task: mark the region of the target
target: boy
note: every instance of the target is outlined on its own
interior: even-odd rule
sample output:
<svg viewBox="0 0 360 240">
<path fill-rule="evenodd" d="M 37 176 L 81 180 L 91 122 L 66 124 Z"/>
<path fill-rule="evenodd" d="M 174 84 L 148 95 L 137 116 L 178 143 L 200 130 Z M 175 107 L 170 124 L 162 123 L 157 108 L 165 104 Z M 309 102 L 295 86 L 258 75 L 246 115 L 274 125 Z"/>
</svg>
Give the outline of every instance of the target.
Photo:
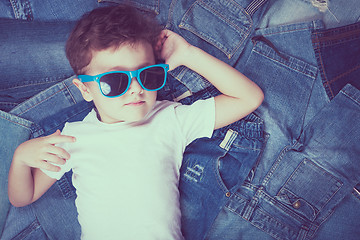
<svg viewBox="0 0 360 240">
<path fill-rule="evenodd" d="M 67 171 L 73 169 L 73 183 L 77 192 L 76 206 L 83 239 L 182 239 L 180 219 L 178 183 L 182 155 L 186 146 L 194 140 L 203 137 L 211 137 L 213 130 L 225 126 L 242 118 L 257 108 L 263 100 L 263 94 L 259 87 L 233 68 L 188 43 L 178 35 L 168 30 L 158 31 L 158 26 L 131 7 L 120 5 L 119 6 L 95 9 L 80 20 L 70 36 L 66 47 L 67 57 L 78 78 L 73 81 L 86 101 L 93 101 L 95 107 L 83 121 L 66 124 L 61 134 L 59 130 L 52 135 L 27 141 L 19 146 L 15 152 L 9 174 L 9 198 L 12 204 L 19 207 L 27 205 L 35 201 L 43 195 L 51 185 Z M 167 70 L 171 70 L 181 65 L 185 65 L 208 79 L 223 94 L 214 98 L 200 100 L 189 106 L 167 101 L 156 101 L 157 91 L 165 85 Z M 165 60 L 165 64 L 156 64 L 155 55 Z"/>
</svg>

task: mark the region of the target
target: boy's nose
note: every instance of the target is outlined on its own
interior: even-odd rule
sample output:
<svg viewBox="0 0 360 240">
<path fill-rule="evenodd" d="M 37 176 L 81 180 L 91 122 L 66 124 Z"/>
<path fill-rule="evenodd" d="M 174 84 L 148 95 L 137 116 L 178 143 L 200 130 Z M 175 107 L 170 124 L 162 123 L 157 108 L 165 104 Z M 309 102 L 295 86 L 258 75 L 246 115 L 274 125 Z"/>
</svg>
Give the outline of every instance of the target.
<svg viewBox="0 0 360 240">
<path fill-rule="evenodd" d="M 143 91 L 143 89 L 139 83 L 136 77 L 133 77 L 131 81 L 131 83 L 129 89 L 130 94 L 141 94 Z"/>
</svg>

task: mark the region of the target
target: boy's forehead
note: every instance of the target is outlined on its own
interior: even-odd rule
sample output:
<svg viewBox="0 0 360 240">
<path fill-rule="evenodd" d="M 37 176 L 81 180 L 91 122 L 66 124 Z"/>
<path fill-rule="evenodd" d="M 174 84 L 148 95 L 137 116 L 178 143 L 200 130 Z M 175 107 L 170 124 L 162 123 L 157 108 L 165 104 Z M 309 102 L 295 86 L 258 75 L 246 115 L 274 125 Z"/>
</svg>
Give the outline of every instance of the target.
<svg viewBox="0 0 360 240">
<path fill-rule="evenodd" d="M 144 41 L 133 44 L 127 43 L 116 47 L 112 47 L 99 51 L 93 51 L 92 59 L 88 67 L 90 74 L 99 74 L 105 72 L 117 70 L 130 71 L 150 65 L 155 64 L 155 58 L 152 45 Z"/>
</svg>

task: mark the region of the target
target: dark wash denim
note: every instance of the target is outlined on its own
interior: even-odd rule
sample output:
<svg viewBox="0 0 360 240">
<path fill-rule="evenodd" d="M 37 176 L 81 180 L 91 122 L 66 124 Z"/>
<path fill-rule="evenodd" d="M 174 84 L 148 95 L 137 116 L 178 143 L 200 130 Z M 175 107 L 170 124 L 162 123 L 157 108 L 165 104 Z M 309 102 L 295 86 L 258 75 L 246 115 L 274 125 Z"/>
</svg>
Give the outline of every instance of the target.
<svg viewBox="0 0 360 240">
<path fill-rule="evenodd" d="M 222 209 L 207 235 L 207 239 L 265 239 L 269 238 L 286 239 L 296 238 L 301 239 L 352 239 L 359 235 L 359 198 L 357 181 L 358 171 L 353 161 L 359 153 L 358 146 L 354 145 L 358 140 L 358 128 L 355 124 L 352 130 L 348 121 L 358 118 L 358 91 L 349 85 L 330 103 L 317 70 L 317 63 L 310 40 L 313 32 L 319 31 L 320 23 L 315 23 L 285 26 L 277 28 L 261 29 L 255 32 L 252 44 L 247 42 L 241 52 L 226 61 L 234 61 L 235 66 L 259 84 L 265 92 L 265 102 L 256 113 L 265 121 L 266 130 L 270 136 L 265 149 L 245 183 L 240 189 L 230 191 L 230 199 Z M 56 232 L 60 227 L 54 226 L 38 227 L 43 225 L 37 219 L 38 214 L 47 215 L 49 210 L 56 211 L 43 203 L 38 205 L 38 212 L 32 213 L 33 204 L 28 210 L 24 209 L 21 216 L 29 218 L 13 234 L 19 233 L 26 226 L 26 230 L 38 229 L 28 235 L 28 239 L 46 239 L 43 233 L 52 230 Z M 193 94 L 189 90 L 203 89 L 209 85 L 195 87 L 175 74 L 184 85 L 172 80 L 164 93 L 170 92 L 172 97 L 181 99 L 185 96 Z M 182 169 L 182 180 L 190 180 L 185 174 L 190 172 L 197 176 L 201 168 L 189 165 L 195 155 L 190 150 L 187 167 Z M 216 56 L 224 58 L 224 52 L 213 46 L 210 38 L 200 38 L 198 44 L 206 50 L 206 46 L 210 45 Z M 237 181 L 221 173 L 221 167 L 219 173 L 225 186 L 235 186 Z M 15 225 L 9 222 L 21 213 L 12 208 L 7 224 L 11 229 Z M 77 234 L 76 224 L 66 227 L 69 231 L 68 239 Z M 218 158 L 221 151 L 220 146 L 213 143 L 216 154 L 213 159 Z M 309 209 L 314 209 L 316 220 L 307 220 L 313 215 Z M 312 199 L 307 196 L 307 189 L 312 193 L 316 193 Z M 204 2 L 199 0 L 193 7 L 203 6 Z M 312 186 L 313 180 L 320 178 L 316 182 L 321 188 Z M 209 228 L 207 223 L 201 226 L 203 231 Z M 295 202 L 293 197 L 301 197 L 300 203 Z M 174 2 L 173 9 L 182 9 Z M 188 188 L 181 187 L 181 192 L 186 193 Z M 178 85 L 180 90 L 175 91 L 171 88 Z M 191 234 L 196 234 L 195 228 L 189 230 Z M 330 167 L 333 163 L 338 164 L 335 169 Z M 221 164 L 228 172 L 230 167 Z M 227 41 L 232 39 L 226 39 L 225 45 L 232 46 Z M 182 219 L 185 224 L 192 219 Z M 230 130 L 227 139 L 234 134 Z M 201 183 L 211 182 L 203 178 Z M 152 5 L 151 8 L 156 10 L 158 5 Z M 348 179 L 343 178 L 350 172 Z M 320 158 L 322 155 L 330 160 Z M 345 160 L 346 164 L 337 159 Z M 175 16 L 169 14 L 169 19 Z M 259 64 L 264 69 L 258 69 Z M 344 117 L 339 121 L 339 115 Z M 323 142 L 325 147 L 317 142 Z M 318 188 L 324 190 L 318 193 Z M 303 187 L 305 179 L 307 184 Z M 27 138 L 25 133 L 22 138 Z M 317 224 L 322 220 L 322 224 Z"/>
<path fill-rule="evenodd" d="M 314 32 L 312 36 L 312 40 L 323 84 L 329 99 L 333 99 L 342 88 L 348 83 L 350 83 L 354 86 L 360 89 L 360 82 L 359 78 L 360 74 L 360 22 L 334 29 L 327 29 Z"/>
<path fill-rule="evenodd" d="M 223 1 L 131 1 L 137 6 L 156 14 L 159 21 L 171 29 L 183 35 L 190 42 L 229 62 L 235 63 L 256 26 L 256 21 L 261 17 L 261 7 L 266 1 L 253 0 Z M 82 95 L 72 91 L 71 79 L 67 79 L 44 91 L 15 107 L 8 113 L 0 112 L 2 117 L 0 127 L 7 139 L 12 139 L 12 142 L 3 142 L 0 152 L 9 152 L 1 161 L 9 165 L 13 151 L 18 144 L 30 138 L 49 134 L 62 127 L 65 121 L 80 120 L 89 110 L 92 106 L 80 101 Z M 61 221 L 73 223 L 76 219 L 72 213 L 77 213 L 73 204 L 74 196 L 56 201 L 60 195 L 69 196 L 63 193 L 74 191 L 69 181 L 69 176 L 65 176 L 62 182 L 57 182 L 45 196 L 40 201 L 20 210 L 11 208 L 2 239 L 19 238 L 26 236 L 27 239 L 51 238 L 60 239 L 76 239 L 80 230 L 77 224 L 65 225 L 67 229 L 60 234 L 56 233 L 64 228 L 47 220 L 56 214 Z M 196 96 L 206 97 L 202 91 L 214 92 L 206 80 L 188 69 L 182 68 L 170 73 L 169 82 L 159 94 L 159 98 L 181 100 L 189 102 Z M 240 137 L 247 136 L 248 128 L 255 124 L 259 143 L 249 156 L 257 156 L 262 140 L 260 133 L 262 123 L 256 116 L 252 116 L 243 123 L 234 124 L 234 129 L 228 131 Z M 50 44 L 53 51 L 63 51 L 65 34 L 70 25 L 68 25 L 46 38 L 43 42 Z M 241 173 L 249 171 L 255 159 L 241 166 Z M 7 199 L 2 199 L 1 212 L 6 214 L 8 203 Z M 226 136 L 226 132 L 215 134 L 215 141 Z M 45 60 L 56 66 L 57 61 L 62 62 L 51 57 Z M 10 78 L 20 87 L 26 87 L 16 78 Z M 50 207 L 46 199 L 52 199 L 57 203 Z M 22 92 L 32 91 L 35 86 L 31 86 L 27 89 L 23 88 Z M 206 28 L 208 22 L 217 23 L 219 27 L 213 24 L 210 28 Z M 48 25 L 54 27 L 60 27 L 62 22 Z M 20 216 L 24 219 L 16 224 L 13 222 Z M 229 35 L 219 35 L 225 28 Z M 7 132 L 9 125 L 14 125 L 14 130 Z M 199 21 L 197 16 L 200 16 L 207 21 Z M 27 70 L 30 65 L 19 65 Z M 230 165 L 224 164 L 224 168 L 231 169 Z M 1 177 L 6 178 L 7 168 Z M 44 77 L 39 75 L 40 82 L 48 76 Z M 37 30 L 33 28 L 31 32 L 35 35 Z M 28 54 L 20 56 L 27 60 Z M 12 24 L 26 24 L 25 22 L 17 23 L 13 22 Z M 26 51 L 31 52 L 35 48 L 30 48 Z M 29 60 L 38 63 L 36 58 Z M 234 181 L 230 178 L 224 182 Z M 43 32 L 39 30 L 39 37 Z M 63 58 L 61 54 L 56 57 Z M 33 91 L 28 96 L 34 95 Z M 225 149 L 230 151 L 230 146 Z M 43 26 L 49 23 L 43 22 Z M 29 124 L 24 126 L 23 122 Z M 199 90 L 202 93 L 196 94 Z M 219 12 L 224 11 L 224 15 Z M 62 35 L 57 38 L 57 34 Z M 53 40 L 58 38 L 58 42 Z M 241 141 L 246 142 L 246 138 Z M 244 157 L 248 153 L 243 153 Z"/>
<path fill-rule="evenodd" d="M 180 202 L 182 217 L 182 230 L 183 234 L 186 239 L 202 239 L 206 235 L 215 219 L 230 197 L 242 184 L 253 166 L 259 158 L 265 143 L 265 138 L 263 130 L 263 121 L 255 115 L 251 114 L 242 120 L 226 127 L 215 131 L 211 139 L 204 138 L 196 140 L 187 147 L 184 155 L 183 162 L 180 172 L 180 181 L 179 185 L 180 193 Z"/>
<path fill-rule="evenodd" d="M 270 135 L 259 160 L 244 183 L 230 198 L 213 223 L 210 230 L 202 239 L 358 239 L 360 235 L 360 205 L 359 182 L 360 174 L 359 155 L 360 151 L 359 142 L 360 138 L 359 129 L 360 105 L 360 91 L 349 83 L 330 101 L 322 84 L 321 76 L 317 71 L 315 53 L 310 51 L 312 47 L 311 36 L 322 29 L 321 23 L 314 22 L 306 24 L 297 24 L 257 30 L 253 39 L 254 43 L 249 49 L 250 54 L 245 64 L 244 74 L 261 86 L 265 93 L 264 103 L 254 112 L 265 121 L 265 131 Z M 350 53 L 339 62 L 351 58 L 354 52 Z M 340 47 L 330 51 L 343 51 Z M 332 30 L 338 33 L 338 28 Z"/>
</svg>

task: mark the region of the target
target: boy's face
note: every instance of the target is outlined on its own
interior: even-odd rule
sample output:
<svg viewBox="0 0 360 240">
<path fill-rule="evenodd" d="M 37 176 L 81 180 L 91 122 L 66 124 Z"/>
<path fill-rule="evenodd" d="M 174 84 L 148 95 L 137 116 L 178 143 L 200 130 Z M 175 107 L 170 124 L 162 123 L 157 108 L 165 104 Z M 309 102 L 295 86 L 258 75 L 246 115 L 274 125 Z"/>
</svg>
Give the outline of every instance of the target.
<svg viewBox="0 0 360 240">
<path fill-rule="evenodd" d="M 101 118 L 101 121 L 107 123 L 113 123 L 125 121 L 136 121 L 140 120 L 151 110 L 155 103 L 157 95 L 157 91 L 147 91 L 143 89 L 135 78 L 133 78 L 130 87 L 126 93 L 116 98 L 108 98 L 102 95 L 96 82 L 88 82 L 86 85 L 78 80 L 74 80 L 74 84 L 79 88 L 82 93 L 85 100 L 90 102 L 92 99 L 96 107 Z M 148 42 L 141 42 L 133 45 L 125 44 L 116 49 L 112 48 L 96 52 L 93 53 L 93 57 L 90 63 L 87 67 L 86 75 L 96 75 L 111 71 L 131 71 L 151 65 L 155 64 L 155 60 L 152 47 Z"/>
</svg>

